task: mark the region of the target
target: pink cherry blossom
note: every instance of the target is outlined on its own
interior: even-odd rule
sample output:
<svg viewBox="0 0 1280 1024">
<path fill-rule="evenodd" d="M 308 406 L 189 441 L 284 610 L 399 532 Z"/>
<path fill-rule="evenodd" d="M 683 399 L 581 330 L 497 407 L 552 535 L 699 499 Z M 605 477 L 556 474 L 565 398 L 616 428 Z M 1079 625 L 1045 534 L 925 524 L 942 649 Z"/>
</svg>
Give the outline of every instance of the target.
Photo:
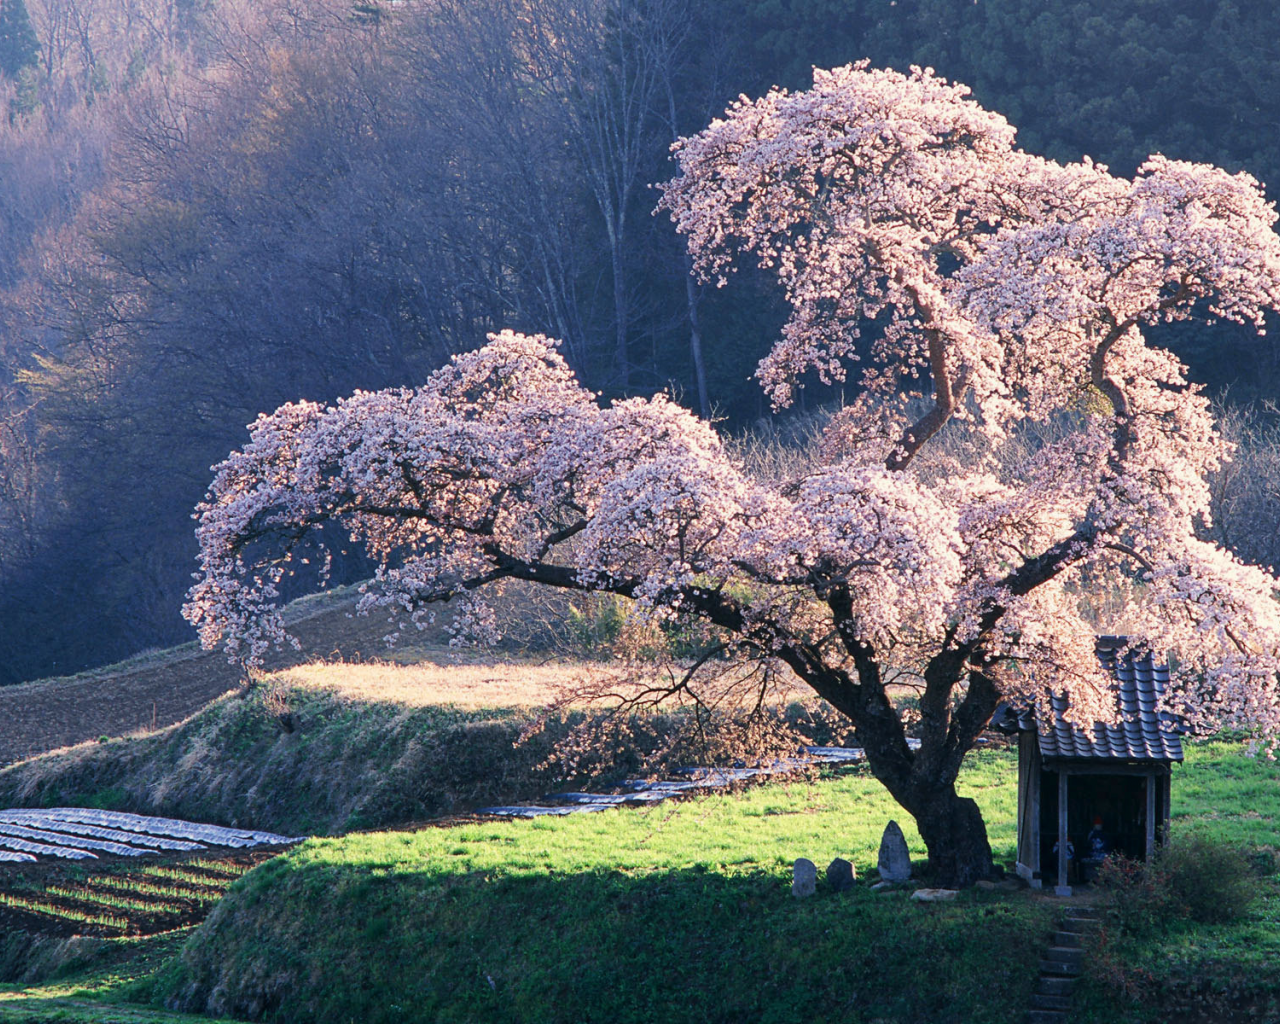
<svg viewBox="0 0 1280 1024">
<path fill-rule="evenodd" d="M 817 467 L 781 482 L 747 473 L 710 425 L 663 397 L 602 404 L 576 382 L 552 340 L 504 331 L 434 374 L 421 388 L 357 394 L 331 407 L 290 404 L 251 425 L 249 443 L 220 465 L 199 516 L 200 570 L 185 610 L 204 642 L 252 665 L 286 637 L 277 592 L 295 545 L 343 531 L 382 564 L 362 603 L 412 619 L 435 602 L 455 601 L 458 635 L 496 636 L 483 592 L 507 579 L 625 595 L 649 615 L 705 622 L 741 655 L 783 663 L 852 721 L 874 772 L 917 819 L 938 871 L 964 883 L 990 870 L 990 852 L 976 807 L 954 794 L 955 773 L 999 702 L 1064 693 L 1081 721 L 1115 714 L 1081 603 L 1084 592 L 1107 593 L 1118 610 L 1110 627 L 1174 660 L 1169 706 L 1198 728 L 1241 727 L 1273 746 L 1280 737 L 1280 609 L 1275 578 L 1203 539 L 1210 512 L 1207 476 L 1231 456 L 1204 398 L 1175 357 L 1147 339 L 1160 323 L 1206 316 L 1257 324 L 1280 303 L 1280 247 L 1273 210 L 1252 177 L 1154 156 L 1128 181 L 1089 161 L 1064 166 L 1018 150 L 1013 127 L 925 68 L 901 74 L 859 64 L 815 73 L 813 89 L 740 100 L 703 132 L 676 145 L 680 174 L 665 186 L 662 204 L 688 239 L 699 273 L 721 279 L 745 253 L 776 273 L 792 308 L 789 322 L 757 373 L 775 404 L 787 405 L 803 372 L 831 381 L 856 373 L 858 397 L 831 420 Z M 920 748 L 910 751 L 885 686 L 903 672 L 920 681 Z M 1015 464 L 992 457 L 999 447 L 1037 423 L 1056 429 Z M 949 435 L 969 454 L 934 452 Z M 871 339 L 859 335 L 871 317 L 885 326 Z"/>
</svg>

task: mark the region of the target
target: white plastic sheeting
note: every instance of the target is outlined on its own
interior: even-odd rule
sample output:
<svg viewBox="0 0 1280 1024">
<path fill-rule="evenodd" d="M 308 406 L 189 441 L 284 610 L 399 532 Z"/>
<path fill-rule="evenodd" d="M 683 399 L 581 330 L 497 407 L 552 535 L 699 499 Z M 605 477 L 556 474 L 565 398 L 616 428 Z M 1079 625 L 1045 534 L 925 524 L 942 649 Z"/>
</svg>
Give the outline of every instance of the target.
<svg viewBox="0 0 1280 1024">
<path fill-rule="evenodd" d="M 548 796 L 546 804 L 483 807 L 478 813 L 501 817 L 530 818 L 593 812 L 610 807 L 656 803 L 673 796 L 704 790 L 721 788 L 753 778 L 785 774 L 813 764 L 844 764 L 860 762 L 866 758 L 863 748 L 826 747 L 805 747 L 801 756 L 779 760 L 767 765 L 751 768 L 690 768 L 681 770 L 682 780 L 632 780 L 623 784 L 627 792 L 613 794 L 561 793 Z M 909 738 L 907 742 L 911 750 L 919 749 L 919 739 Z"/>
<path fill-rule="evenodd" d="M 241 849 L 264 845 L 278 845 L 301 841 L 301 837 L 288 837 L 268 832 L 233 828 L 119 812 L 80 808 L 0 810 L 0 862 L 29 862 L 49 858 L 82 860 L 95 858 L 101 853 L 132 857 L 168 851 L 192 851 L 223 848 Z"/>
</svg>

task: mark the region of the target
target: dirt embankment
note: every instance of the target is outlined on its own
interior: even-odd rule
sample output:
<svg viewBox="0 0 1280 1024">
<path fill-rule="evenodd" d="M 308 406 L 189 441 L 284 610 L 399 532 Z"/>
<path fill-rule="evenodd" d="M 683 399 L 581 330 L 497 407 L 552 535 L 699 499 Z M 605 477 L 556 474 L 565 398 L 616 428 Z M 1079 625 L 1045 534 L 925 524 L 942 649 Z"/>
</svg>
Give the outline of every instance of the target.
<svg viewBox="0 0 1280 1024">
<path fill-rule="evenodd" d="M 92 740 L 164 728 L 190 717 L 214 699 L 242 684 L 240 670 L 229 664 L 221 651 L 203 652 L 193 643 L 173 650 L 140 656 L 119 666 L 64 678 L 37 681 L 0 689 L 0 767 L 52 750 Z M 318 602 L 314 612 L 302 607 L 289 629 L 301 642 L 301 651 L 275 655 L 267 667 L 281 668 L 322 657 L 354 662 L 386 656 L 386 622 L 377 617 L 351 616 L 356 601 L 353 596 Z"/>
<path fill-rule="evenodd" d="M 514 746 L 528 715 L 356 701 L 339 693 L 273 686 L 257 688 L 247 696 L 226 695 L 179 725 L 153 734 L 85 744 L 0 769 L 0 807 L 91 806 L 294 834 L 332 833 L 417 820 L 468 810 L 486 803 L 537 797 L 550 782 L 537 766 L 548 756 L 557 729 L 524 746 Z"/>
</svg>

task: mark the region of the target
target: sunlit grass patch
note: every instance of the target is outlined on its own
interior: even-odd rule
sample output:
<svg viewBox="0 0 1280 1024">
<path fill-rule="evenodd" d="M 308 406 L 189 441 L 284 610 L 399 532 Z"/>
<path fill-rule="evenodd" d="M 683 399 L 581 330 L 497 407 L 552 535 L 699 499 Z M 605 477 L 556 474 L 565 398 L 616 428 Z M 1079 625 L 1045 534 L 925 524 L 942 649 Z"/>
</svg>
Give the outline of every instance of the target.
<svg viewBox="0 0 1280 1024">
<path fill-rule="evenodd" d="M 969 892 L 953 907 L 924 907 L 862 888 L 843 896 L 822 888 L 814 900 L 799 902 L 789 892 L 791 863 L 803 855 L 823 866 L 836 855 L 853 861 L 863 876 L 874 866 L 882 829 L 891 817 L 900 821 L 916 858 L 925 854 L 918 833 L 876 781 L 863 771 L 814 782 L 779 783 L 661 805 L 552 819 L 476 822 L 412 832 L 382 832 L 311 841 L 251 874 L 194 941 L 187 959 L 200 983 L 221 985 L 234 1004 L 237 990 L 270 960 L 277 977 L 324 979 L 288 996 L 289 1019 L 438 1020 L 554 1020 L 859 1019 L 863 1007 L 890 1019 L 948 1019 L 953 1001 L 974 1021 L 1001 1019 L 966 980 L 984 972 L 994 990 L 1016 999 L 1029 988 L 1035 969 L 1018 959 L 1048 926 L 1050 909 L 1037 900 L 1000 900 Z M 976 754 L 962 788 L 984 803 L 998 855 L 1012 852 L 1014 759 L 1006 752 Z M 889 951 L 915 946 L 920 956 L 877 963 L 865 946 L 869 935 Z M 359 988 L 371 984 L 388 994 L 385 1003 L 357 1005 Z"/>
<path fill-rule="evenodd" d="M 0 906 L 9 907 L 39 916 L 69 921 L 74 923 L 124 933 L 128 928 L 128 918 L 104 913 L 100 914 L 62 905 L 38 895 L 26 896 L 9 893 L 0 893 Z"/>
<path fill-rule="evenodd" d="M 276 672 L 269 680 L 271 684 L 332 692 L 352 700 L 373 703 L 390 703 L 413 707 L 448 706 L 468 710 L 541 707 L 557 699 L 566 688 L 580 683 L 584 675 L 601 676 L 608 670 L 596 664 L 559 663 L 548 665 L 514 662 L 479 665 L 419 663 L 404 665 L 387 662 L 352 664 L 315 662 Z"/>
</svg>

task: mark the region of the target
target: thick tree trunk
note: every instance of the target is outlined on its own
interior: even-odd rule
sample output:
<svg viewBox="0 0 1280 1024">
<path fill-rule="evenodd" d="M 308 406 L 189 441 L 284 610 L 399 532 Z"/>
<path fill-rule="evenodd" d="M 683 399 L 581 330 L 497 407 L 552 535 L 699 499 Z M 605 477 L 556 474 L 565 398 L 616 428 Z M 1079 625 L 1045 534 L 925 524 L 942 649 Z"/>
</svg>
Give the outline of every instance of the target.
<svg viewBox="0 0 1280 1024">
<path fill-rule="evenodd" d="M 896 800 L 914 818 L 929 855 L 929 871 L 935 883 L 945 887 L 964 887 L 996 873 L 982 813 L 973 799 L 958 797 L 954 785 L 965 751 L 948 749 L 947 730 L 925 730 L 920 750 L 911 751 L 902 724 L 882 687 L 864 687 L 860 701 L 844 704 L 838 708 L 854 720 L 858 740 L 866 752 L 869 767 Z M 839 694 L 822 693 L 829 700 Z"/>
<path fill-rule="evenodd" d="M 842 670 L 826 666 L 816 649 L 784 648 L 781 654 L 786 663 L 822 697 L 854 723 L 856 737 L 875 776 L 916 822 L 929 854 L 929 871 L 935 884 L 947 887 L 965 887 L 996 873 L 981 810 L 972 799 L 957 796 L 954 785 L 964 757 L 990 719 L 1000 695 L 987 677 L 968 671 L 964 654 L 947 650 L 925 670 L 927 685 L 922 706 L 920 747 L 912 750 L 902 721 L 884 685 L 880 667 L 869 646 L 851 636 L 844 644 L 856 663 L 857 683 Z M 848 595 L 833 588 L 828 597 L 838 621 L 851 622 Z M 950 710 L 950 697 L 963 675 L 968 674 L 968 688 L 958 708 Z"/>
<path fill-rule="evenodd" d="M 993 859 L 982 815 L 974 800 L 957 796 L 952 786 L 947 786 L 945 790 L 932 796 L 917 809 L 906 807 L 912 812 L 929 854 L 928 870 L 934 881 L 947 887 L 962 888 L 995 874 Z"/>
</svg>

